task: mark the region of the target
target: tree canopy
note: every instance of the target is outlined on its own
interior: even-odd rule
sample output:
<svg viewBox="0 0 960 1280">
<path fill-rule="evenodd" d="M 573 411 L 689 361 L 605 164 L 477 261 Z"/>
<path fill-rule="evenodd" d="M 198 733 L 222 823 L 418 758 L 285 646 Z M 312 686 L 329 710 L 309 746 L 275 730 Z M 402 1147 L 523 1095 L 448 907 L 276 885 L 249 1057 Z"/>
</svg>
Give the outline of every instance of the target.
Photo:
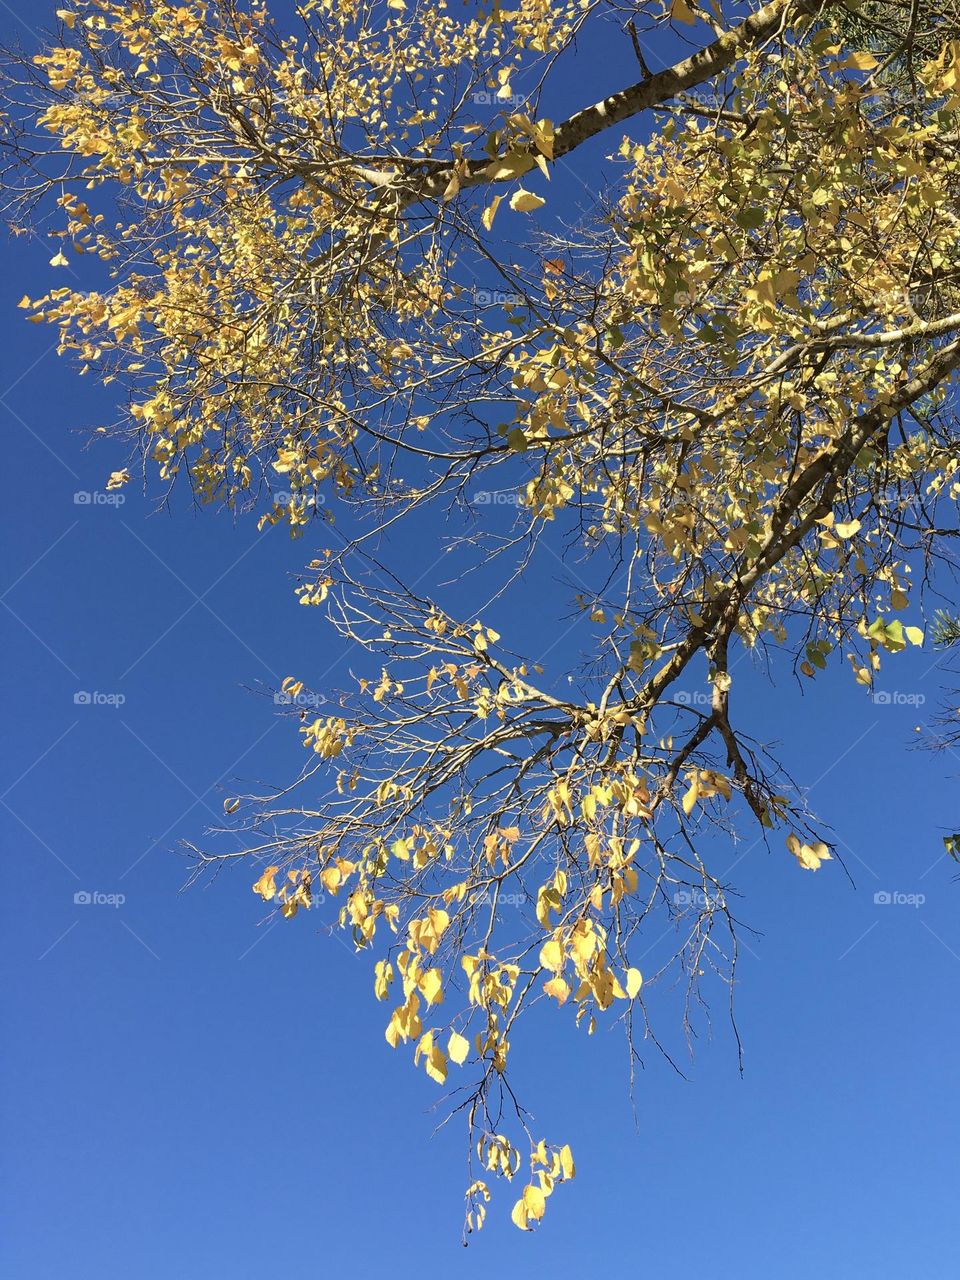
<svg viewBox="0 0 960 1280">
<path fill-rule="evenodd" d="M 535 1001 L 566 1005 L 584 1031 L 621 1016 L 628 1035 L 652 1036 L 634 940 L 673 917 L 681 940 L 673 960 L 694 1003 L 705 972 L 732 984 L 737 932 L 704 833 L 757 827 L 785 857 L 783 876 L 818 869 L 833 853 L 802 797 L 738 716 L 733 664 L 744 652 L 810 680 L 836 660 L 868 689 L 884 661 L 924 639 L 919 591 L 955 530 L 960 441 L 950 389 L 960 358 L 960 34 L 955 8 L 918 0 L 774 0 L 761 8 L 712 0 L 518 0 L 513 7 L 434 0 L 309 0 L 289 16 L 226 0 L 76 0 L 39 53 L 8 55 L 8 217 L 23 231 L 49 217 L 61 241 L 51 266 L 76 265 L 84 281 L 21 300 L 28 319 L 57 326 L 61 351 L 123 391 L 123 414 L 109 427 L 116 488 L 142 468 L 157 481 L 310 540 L 312 558 L 297 589 L 358 651 L 356 680 L 300 726 L 308 763 L 289 791 L 226 802 L 248 837 L 241 855 L 197 850 L 199 870 L 248 859 L 258 895 L 289 918 L 324 894 L 324 908 L 370 957 L 389 1041 L 453 1095 L 470 1128 L 467 1229 L 481 1225 L 495 1178 L 518 1182 L 512 1219 L 529 1230 L 575 1165 L 562 1136 L 535 1133 L 510 1085 L 510 1047 Z M 542 543 L 576 557 L 585 588 L 572 602 L 592 636 L 592 666 L 581 692 L 492 629 L 487 600 L 462 617 L 448 613 L 437 581 L 417 583 L 382 550 L 403 522 L 443 522 L 476 489 L 509 495 L 509 513 L 476 511 L 469 544 L 508 586 Z M 584 54 L 600 40 L 630 49 L 637 78 L 567 112 Z M 553 193 L 562 170 L 590 194 L 575 217 Z M 498 900 L 518 891 L 532 908 L 502 920 Z M 312 686 L 305 671 L 283 685 L 293 704 Z M 703 681 L 703 703 L 676 697 L 686 678 Z"/>
</svg>

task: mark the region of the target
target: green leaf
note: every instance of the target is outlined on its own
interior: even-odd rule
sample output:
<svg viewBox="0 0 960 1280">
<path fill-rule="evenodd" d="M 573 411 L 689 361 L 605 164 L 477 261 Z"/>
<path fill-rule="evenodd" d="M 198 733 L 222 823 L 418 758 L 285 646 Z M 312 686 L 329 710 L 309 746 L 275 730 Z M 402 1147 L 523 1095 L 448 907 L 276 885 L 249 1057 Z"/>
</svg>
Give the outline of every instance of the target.
<svg viewBox="0 0 960 1280">
<path fill-rule="evenodd" d="M 885 646 L 892 651 L 899 651 L 906 647 L 906 642 L 904 639 L 904 629 L 902 624 L 898 619 L 886 625 Z"/>
<path fill-rule="evenodd" d="M 760 208 L 743 208 L 736 216 L 736 224 L 745 230 L 750 230 L 759 228 L 763 223 L 765 219 L 765 212 Z"/>
</svg>

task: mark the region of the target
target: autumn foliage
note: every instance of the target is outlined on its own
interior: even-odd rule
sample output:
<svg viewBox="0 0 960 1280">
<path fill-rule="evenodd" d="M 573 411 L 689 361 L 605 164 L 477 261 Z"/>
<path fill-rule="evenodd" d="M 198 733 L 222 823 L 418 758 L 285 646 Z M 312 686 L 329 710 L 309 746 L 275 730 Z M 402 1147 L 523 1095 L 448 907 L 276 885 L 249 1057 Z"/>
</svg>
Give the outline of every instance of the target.
<svg viewBox="0 0 960 1280">
<path fill-rule="evenodd" d="M 22 229 L 55 210 L 55 271 L 71 264 L 82 278 L 22 299 L 27 320 L 57 326 L 62 351 L 129 397 L 113 436 L 113 486 L 139 472 L 310 540 L 312 558 L 297 591 L 363 653 L 363 677 L 299 726 L 307 758 L 297 803 L 235 797 L 226 808 L 246 830 L 255 892 L 291 920 L 323 893 L 325 908 L 370 958 L 388 1040 L 441 1087 L 457 1083 L 471 1141 L 467 1227 L 481 1225 L 494 1179 L 519 1182 L 512 1220 L 528 1230 L 575 1168 L 569 1147 L 532 1133 L 509 1085 L 510 1049 L 533 1002 L 553 1003 L 585 1031 L 621 1015 L 629 1035 L 649 1031 L 636 943 L 648 921 L 675 917 L 690 1001 L 705 970 L 732 981 L 735 923 L 699 836 L 713 822 L 756 828 L 786 853 L 783 875 L 820 868 L 832 847 L 735 713 L 734 657 L 759 652 L 810 679 L 835 659 L 868 688 L 883 662 L 924 639 L 913 583 L 955 517 L 960 445 L 948 388 L 960 359 L 960 39 L 953 15 L 933 5 L 774 2 L 757 11 L 725 4 L 518 0 L 514 9 L 431 0 L 307 0 L 287 33 L 257 4 L 84 0 L 58 11 L 60 31 L 36 56 L 11 60 L 9 217 Z M 593 637 L 592 693 L 584 699 L 476 616 L 451 617 L 427 585 L 357 572 L 372 534 L 457 501 L 480 483 L 515 495 L 516 532 L 488 541 L 506 581 L 537 543 L 572 535 L 592 586 L 575 600 Z M 637 43 L 637 82 L 560 119 L 550 103 L 579 36 L 613 13 L 606 39 Z M 550 192 L 561 162 L 595 193 L 593 215 L 568 220 Z M 497 899 L 519 889 L 533 905 L 503 923 Z M 704 683 L 704 704 L 676 701 L 681 677 Z M 642 49 L 657 39 L 667 68 L 651 74 Z M 476 306 L 478 265 L 496 290 Z M 310 685 L 302 672 L 283 686 L 293 701 Z M 198 852 L 201 868 L 236 855 Z"/>
</svg>

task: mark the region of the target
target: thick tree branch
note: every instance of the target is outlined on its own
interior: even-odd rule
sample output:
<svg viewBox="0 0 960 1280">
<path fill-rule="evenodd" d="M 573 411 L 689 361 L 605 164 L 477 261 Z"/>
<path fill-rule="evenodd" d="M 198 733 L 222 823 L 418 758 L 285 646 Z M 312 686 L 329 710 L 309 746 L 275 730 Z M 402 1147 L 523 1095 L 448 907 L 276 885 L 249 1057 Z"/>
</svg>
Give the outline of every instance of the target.
<svg viewBox="0 0 960 1280">
<path fill-rule="evenodd" d="M 772 0 L 734 29 L 725 33 L 704 49 L 578 112 L 555 128 L 552 159 L 556 161 L 604 131 L 722 74 L 747 52 L 785 29 L 789 17 L 794 19 L 815 13 L 835 4 L 839 0 Z M 463 189 L 493 181 L 494 165 L 487 159 L 470 161 L 460 176 L 459 187 Z M 424 199 L 443 193 L 454 175 L 455 166 L 446 164 L 429 176 L 417 191 L 415 199 Z"/>
</svg>

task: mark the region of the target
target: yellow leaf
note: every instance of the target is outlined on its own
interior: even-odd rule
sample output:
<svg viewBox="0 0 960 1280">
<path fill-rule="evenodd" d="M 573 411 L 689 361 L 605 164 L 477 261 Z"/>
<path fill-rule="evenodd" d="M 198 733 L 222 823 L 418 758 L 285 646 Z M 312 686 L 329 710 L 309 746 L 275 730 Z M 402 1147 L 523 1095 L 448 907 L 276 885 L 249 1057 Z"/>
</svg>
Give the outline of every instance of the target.
<svg viewBox="0 0 960 1280">
<path fill-rule="evenodd" d="M 424 1066 L 427 1075 L 438 1083 L 442 1084 L 446 1081 L 447 1069 L 447 1060 L 442 1051 L 434 1043 L 432 1030 L 425 1034 L 419 1042 L 415 1051 L 415 1062 L 419 1062 L 421 1055 L 425 1058 Z"/>
<path fill-rule="evenodd" d="M 541 1189 L 531 1184 L 524 1188 L 522 1198 L 528 1219 L 541 1220 L 545 1211 L 545 1197 Z"/>
<path fill-rule="evenodd" d="M 56 9 L 56 16 L 62 20 L 68 29 L 73 29 L 77 16 L 75 12 L 63 9 Z"/>
<path fill-rule="evenodd" d="M 447 1074 L 447 1059 L 439 1047 L 434 1047 L 426 1058 L 425 1067 L 427 1075 L 436 1082 L 442 1085 L 445 1081 Z"/>
<path fill-rule="evenodd" d="M 439 1004 L 442 1000 L 442 977 L 439 969 L 433 968 L 425 973 L 418 984 L 420 990 L 424 996 L 428 1004 Z"/>
<path fill-rule="evenodd" d="M 571 947 L 576 963 L 587 964 L 597 947 L 597 936 L 593 931 L 591 921 L 580 922 L 571 940 Z"/>
<path fill-rule="evenodd" d="M 556 973 L 563 967 L 563 952 L 560 943 L 553 939 L 545 943 L 541 949 L 539 959 L 541 966 Z"/>
<path fill-rule="evenodd" d="M 483 212 L 481 219 L 483 227 L 490 232 L 499 205 L 504 197 L 496 196 L 491 203 Z"/>
<path fill-rule="evenodd" d="M 689 25 L 696 24 L 697 17 L 685 0 L 671 0 L 670 9 L 670 15 L 671 19 Z"/>
<path fill-rule="evenodd" d="M 64 252 L 60 251 L 50 259 L 49 265 L 57 267 L 62 266 L 68 266 L 69 264 L 67 257 L 62 253 Z"/>
<path fill-rule="evenodd" d="M 862 71 L 870 71 L 876 68 L 879 64 L 878 59 L 872 54 L 866 51 L 858 51 L 852 53 L 840 64 L 842 67 Z"/>
<path fill-rule="evenodd" d="M 861 522 L 855 519 L 845 523 L 836 523 L 834 526 L 834 531 L 837 536 L 842 539 L 848 539 L 854 536 L 858 532 L 861 527 Z"/>
<path fill-rule="evenodd" d="M 533 135 L 534 144 L 540 153 L 549 160 L 553 159 L 555 131 L 553 123 L 549 120 L 544 119 L 537 122 Z M 544 170 L 549 179 L 548 171 Z"/>
<path fill-rule="evenodd" d="M 575 1167 L 570 1146 L 566 1144 L 560 1149 L 559 1156 L 562 1174 L 564 1178 L 573 1178 L 575 1175 Z"/>
<path fill-rule="evenodd" d="M 636 968 L 631 967 L 627 971 L 625 978 L 625 986 L 628 998 L 634 999 L 639 992 L 641 988 L 643 980 L 642 975 Z"/>
<path fill-rule="evenodd" d="M 519 177 L 534 167 L 535 162 L 528 152 L 522 151 L 512 151 L 494 160 L 484 169 L 484 175 L 491 180 L 502 180 Z"/>
<path fill-rule="evenodd" d="M 447 1052 L 450 1059 L 457 1065 L 462 1065 L 468 1055 L 469 1049 L 469 1043 L 467 1039 L 456 1032 L 452 1032 L 448 1041 Z"/>
<path fill-rule="evenodd" d="M 386 999 L 389 993 L 389 987 L 395 977 L 392 965 L 388 961 L 381 960 L 375 964 L 375 980 L 374 985 L 375 995 L 378 1000 Z"/>
<path fill-rule="evenodd" d="M 525 1206 L 523 1200 L 518 1200 L 515 1204 L 511 1214 L 511 1219 L 518 1228 L 525 1231 L 529 1230 L 527 1223 L 527 1215 Z"/>
<path fill-rule="evenodd" d="M 544 992 L 557 1000 L 558 1006 L 562 1006 L 568 998 L 570 993 L 570 988 L 566 981 L 560 977 L 555 977 L 544 984 Z"/>
<path fill-rule="evenodd" d="M 274 879 L 280 868 L 276 866 L 270 866 L 265 869 L 261 877 L 252 887 L 254 892 L 259 893 L 262 898 L 268 901 L 274 898 L 276 894 L 276 887 Z"/>
<path fill-rule="evenodd" d="M 689 817 L 695 805 L 699 795 L 699 790 L 696 778 L 694 778 L 683 798 L 681 803 L 684 814 Z"/>
<path fill-rule="evenodd" d="M 544 199 L 536 195 L 521 188 L 510 199 L 510 206 L 513 210 L 521 212 L 530 212 L 542 207 L 545 203 Z"/>
</svg>

